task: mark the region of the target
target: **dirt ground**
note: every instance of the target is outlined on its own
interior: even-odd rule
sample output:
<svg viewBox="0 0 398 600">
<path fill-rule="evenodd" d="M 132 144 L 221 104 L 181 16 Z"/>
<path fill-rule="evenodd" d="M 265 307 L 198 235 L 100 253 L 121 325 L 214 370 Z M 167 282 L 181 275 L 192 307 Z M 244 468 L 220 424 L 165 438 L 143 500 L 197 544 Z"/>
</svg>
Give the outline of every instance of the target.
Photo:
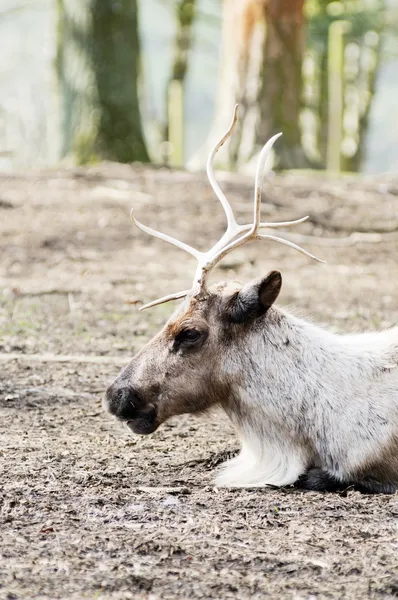
<svg viewBox="0 0 398 600">
<path fill-rule="evenodd" d="M 301 599 L 398 597 L 398 495 L 370 497 L 351 491 L 338 495 L 275 489 L 227 490 L 212 487 L 214 472 L 221 459 L 237 448 L 237 440 L 226 419 L 180 417 L 166 424 L 150 437 L 136 437 L 102 411 L 101 401 L 105 388 L 131 356 L 158 330 L 173 307 L 168 304 L 140 314 L 138 304 L 189 286 L 194 266 L 189 256 L 132 228 L 128 213 L 133 205 L 138 219 L 204 249 L 224 231 L 224 216 L 204 176 L 167 170 L 105 164 L 98 167 L 9 174 L 0 178 L 0 494 L 1 500 L 0 557 L 0 599 L 85 599 L 276 598 Z M 311 221 L 294 229 L 295 234 L 319 236 L 321 240 L 302 244 L 329 262 L 322 266 L 281 245 L 256 241 L 227 258 L 214 277 L 248 280 L 276 267 L 283 272 L 284 286 L 279 302 L 337 331 L 386 328 L 398 323 L 398 178 L 329 178 L 323 175 L 281 175 L 265 186 L 263 219 L 278 220 L 311 214 Z M 223 185 L 240 219 L 250 219 L 252 186 L 249 179 L 223 176 Z M 346 235 L 369 230 L 391 232 L 368 237 L 354 245 Z"/>
</svg>

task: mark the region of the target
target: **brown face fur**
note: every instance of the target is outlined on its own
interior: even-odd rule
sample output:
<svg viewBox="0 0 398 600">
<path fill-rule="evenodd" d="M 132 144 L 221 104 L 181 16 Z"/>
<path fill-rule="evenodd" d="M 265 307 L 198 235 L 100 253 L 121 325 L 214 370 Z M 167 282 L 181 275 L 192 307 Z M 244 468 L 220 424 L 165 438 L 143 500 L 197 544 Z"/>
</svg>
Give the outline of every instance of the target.
<svg viewBox="0 0 398 600">
<path fill-rule="evenodd" d="M 188 298 L 165 326 L 132 360 L 107 390 L 106 405 L 109 411 L 119 419 L 126 422 L 135 433 L 152 433 L 162 423 L 174 415 L 202 412 L 217 404 L 227 405 L 232 399 L 232 391 L 238 375 L 222 373 L 221 361 L 232 345 L 240 344 L 242 336 L 249 330 L 254 320 L 266 312 L 278 295 L 281 285 L 281 275 L 277 272 L 273 272 L 265 278 L 247 285 L 243 289 L 236 283 L 221 283 L 214 287 L 205 299 Z"/>
<path fill-rule="evenodd" d="M 218 316 L 223 297 L 218 293 L 210 295 L 206 300 L 191 299 L 186 301 L 176 315 L 172 317 L 160 333 L 143 348 L 117 378 L 107 391 L 107 406 L 111 413 L 128 423 L 136 433 L 150 433 L 171 416 L 187 413 L 195 413 L 203 411 L 229 397 L 229 383 L 220 379 L 220 338 L 222 334 L 223 324 Z"/>
</svg>

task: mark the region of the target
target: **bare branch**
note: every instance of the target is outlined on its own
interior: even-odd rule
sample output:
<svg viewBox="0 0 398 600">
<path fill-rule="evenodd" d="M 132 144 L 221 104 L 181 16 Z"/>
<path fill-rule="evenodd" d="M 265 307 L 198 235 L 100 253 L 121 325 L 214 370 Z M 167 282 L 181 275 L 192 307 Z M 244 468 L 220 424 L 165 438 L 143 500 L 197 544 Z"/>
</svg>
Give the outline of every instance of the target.
<svg viewBox="0 0 398 600">
<path fill-rule="evenodd" d="M 37 354 L 0 353 L 0 362 L 10 362 L 16 360 L 31 363 L 36 362 L 45 363 L 49 362 L 66 363 L 76 363 L 80 364 L 84 363 L 97 364 L 115 364 L 120 367 L 126 365 L 126 359 L 118 356 L 72 355 Z"/>
<path fill-rule="evenodd" d="M 354 232 L 345 237 L 323 238 L 317 236 L 298 234 L 293 234 L 289 232 L 290 237 L 300 243 L 311 243 L 319 246 L 328 247 L 341 247 L 350 246 L 362 243 L 371 244 L 376 244 L 396 242 L 398 237 L 396 232 L 389 232 L 384 234 L 376 233 L 368 233 Z"/>
<path fill-rule="evenodd" d="M 398 232 L 398 222 L 393 222 L 390 227 L 375 226 L 370 229 L 369 228 L 360 226 L 360 225 L 352 227 L 347 226 L 347 223 L 332 223 L 329 219 L 325 219 L 322 214 L 317 216 L 309 215 L 309 222 L 316 226 L 321 226 L 327 230 L 334 231 L 343 231 L 347 233 L 376 234 L 393 233 Z"/>
</svg>

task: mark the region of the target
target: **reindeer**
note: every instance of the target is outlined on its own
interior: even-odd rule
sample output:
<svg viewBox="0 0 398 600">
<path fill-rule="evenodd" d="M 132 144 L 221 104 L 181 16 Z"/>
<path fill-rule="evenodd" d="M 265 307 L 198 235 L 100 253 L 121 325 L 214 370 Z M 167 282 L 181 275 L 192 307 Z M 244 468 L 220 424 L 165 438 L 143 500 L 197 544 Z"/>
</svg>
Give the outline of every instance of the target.
<svg viewBox="0 0 398 600">
<path fill-rule="evenodd" d="M 233 282 L 223 282 L 208 287 L 208 276 L 217 263 L 233 250 L 251 240 L 272 240 L 289 246 L 315 259 L 319 260 L 289 240 L 265 233 L 268 229 L 297 225 L 307 218 L 281 223 L 265 223 L 260 221 L 262 179 L 265 161 L 278 135 L 269 140 L 260 154 L 255 179 L 253 224 L 239 226 L 228 201 L 216 181 L 213 170 L 213 160 L 218 150 L 230 135 L 237 119 L 237 107 L 235 107 L 232 124 L 210 154 L 207 165 L 209 181 L 225 212 L 228 224 L 225 234 L 208 252 L 201 252 L 171 237 L 144 226 L 131 215 L 137 228 L 188 252 L 196 258 L 198 264 L 191 289 L 167 296 L 146 305 L 143 309 L 175 299 L 185 298 L 161 331 L 135 356 L 107 390 L 105 404 L 109 412 L 138 434 L 150 434 L 170 417 L 186 413 L 202 413 L 214 407 L 222 408 L 233 423 L 241 440 L 241 452 L 223 465 L 216 480 L 217 485 L 235 487 L 295 485 L 304 489 L 332 491 L 351 487 L 365 493 L 394 493 L 398 486 L 398 327 L 382 332 L 353 335 L 336 335 L 292 315 L 275 305 L 283 282 L 280 272 L 276 271 L 244 285 Z"/>
</svg>

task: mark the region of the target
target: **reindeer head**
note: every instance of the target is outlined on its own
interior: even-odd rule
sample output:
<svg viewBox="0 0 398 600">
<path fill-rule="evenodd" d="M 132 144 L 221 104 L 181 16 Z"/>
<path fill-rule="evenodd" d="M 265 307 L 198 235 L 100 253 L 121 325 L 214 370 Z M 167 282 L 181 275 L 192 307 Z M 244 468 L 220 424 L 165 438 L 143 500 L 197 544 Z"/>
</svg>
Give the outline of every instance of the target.
<svg viewBox="0 0 398 600">
<path fill-rule="evenodd" d="M 240 382 L 239 354 L 244 346 L 244 338 L 251 335 L 267 319 L 269 310 L 279 294 L 282 280 L 279 272 L 273 271 L 267 277 L 243 286 L 233 283 L 221 283 L 209 289 L 206 283 L 209 273 L 219 261 L 234 249 L 253 239 L 269 239 L 289 246 L 316 260 L 318 259 L 289 240 L 264 233 L 267 229 L 291 226 L 305 221 L 308 217 L 289 222 L 269 223 L 260 222 L 261 193 L 264 165 L 271 148 L 280 134 L 276 135 L 264 146 L 259 158 L 255 181 L 253 224 L 239 225 L 236 221 L 231 206 L 215 180 L 213 169 L 213 161 L 216 153 L 230 135 L 237 120 L 237 107 L 235 107 L 232 122 L 227 132 L 210 153 L 207 165 L 207 172 L 210 183 L 224 209 L 228 223 L 225 235 L 207 252 L 201 252 L 171 237 L 144 226 L 132 216 L 133 222 L 142 230 L 188 252 L 197 259 L 198 264 L 191 289 L 170 295 L 145 305 L 140 310 L 168 301 L 185 297 L 184 301 L 162 329 L 132 360 L 108 389 L 106 395 L 106 406 L 112 414 L 129 425 L 134 432 L 146 434 L 155 431 L 160 424 L 172 416 L 180 414 L 201 412 L 216 404 L 224 406 L 233 401 L 234 391 Z"/>
<path fill-rule="evenodd" d="M 108 389 L 106 399 L 110 412 L 128 424 L 135 433 L 151 433 L 165 420 L 177 414 L 202 412 L 217 404 L 226 407 L 233 400 L 234 390 L 239 383 L 239 354 L 244 346 L 246 336 L 250 336 L 255 321 L 263 320 L 279 293 L 282 282 L 280 272 L 274 271 L 263 279 L 242 287 L 237 284 L 218 284 L 209 290 L 205 298 L 190 297 L 185 300 L 158 335 L 141 350 Z"/>
</svg>

